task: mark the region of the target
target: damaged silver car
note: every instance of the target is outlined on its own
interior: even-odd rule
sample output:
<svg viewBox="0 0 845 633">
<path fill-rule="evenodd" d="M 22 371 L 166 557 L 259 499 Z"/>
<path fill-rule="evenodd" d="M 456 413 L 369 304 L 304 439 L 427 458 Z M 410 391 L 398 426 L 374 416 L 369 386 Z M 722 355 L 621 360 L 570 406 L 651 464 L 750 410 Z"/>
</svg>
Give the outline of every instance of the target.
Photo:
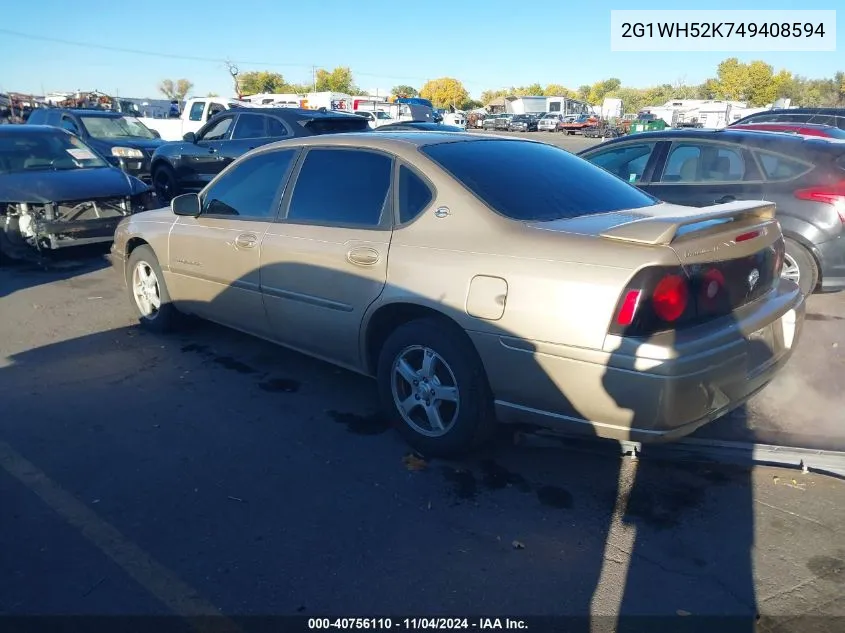
<svg viewBox="0 0 845 633">
<path fill-rule="evenodd" d="M 11 259 L 40 260 L 49 252 L 71 246 L 111 242 L 118 222 L 124 217 L 154 207 L 154 194 L 148 185 L 115 167 L 77 137 L 64 130 L 47 126 L 10 125 L 0 127 L 0 255 Z"/>
</svg>

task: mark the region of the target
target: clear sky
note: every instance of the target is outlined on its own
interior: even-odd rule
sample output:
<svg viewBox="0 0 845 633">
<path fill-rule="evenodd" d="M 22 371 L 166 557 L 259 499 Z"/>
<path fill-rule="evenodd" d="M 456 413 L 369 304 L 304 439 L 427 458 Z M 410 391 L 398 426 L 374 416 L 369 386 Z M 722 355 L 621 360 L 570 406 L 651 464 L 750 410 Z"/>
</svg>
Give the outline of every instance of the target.
<svg viewBox="0 0 845 633">
<path fill-rule="evenodd" d="M 309 82 L 312 67 L 350 66 L 360 87 L 386 89 L 401 83 L 419 87 L 428 79 L 446 76 L 458 77 L 475 98 L 484 90 L 534 83 L 559 83 L 572 88 L 615 76 L 625 85 L 641 87 L 680 80 L 696 84 L 711 76 L 726 53 L 614 53 L 610 51 L 610 8 L 634 8 L 625 2 L 603 8 L 597 3 L 551 0 L 524 3 L 511 0 L 456 1 L 452 0 L 281 0 L 211 0 L 203 3 L 172 1 L 122 3 L 111 0 L 41 0 L 33 2 L 7 1 L 0 12 L 0 90 L 33 93 L 82 89 L 142 98 L 158 97 L 156 86 L 162 78 L 188 78 L 195 84 L 194 93 L 230 95 L 233 87 L 223 59 L 235 60 L 241 70 L 273 70 L 292 82 Z M 758 59 L 807 77 L 828 77 L 845 68 L 845 4 L 840 0 L 745 0 L 713 0 L 693 8 L 664 0 L 641 0 L 637 9 L 837 9 L 838 52 L 736 54 L 743 61 Z M 74 42 L 90 42 L 90 47 L 18 36 L 11 32 Z M 94 46 L 134 49 L 148 54 L 104 50 Z"/>
</svg>

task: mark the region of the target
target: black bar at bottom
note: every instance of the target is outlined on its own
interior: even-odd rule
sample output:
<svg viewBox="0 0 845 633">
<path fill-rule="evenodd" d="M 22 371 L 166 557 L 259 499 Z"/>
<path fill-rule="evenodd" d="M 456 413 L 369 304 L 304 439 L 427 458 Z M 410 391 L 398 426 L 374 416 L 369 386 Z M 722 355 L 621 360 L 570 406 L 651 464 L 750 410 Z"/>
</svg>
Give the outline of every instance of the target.
<svg viewBox="0 0 845 633">
<path fill-rule="evenodd" d="M 845 626 L 845 618 L 820 617 L 774 618 L 758 622 L 754 616 L 719 617 L 687 615 L 677 616 L 624 616 L 619 618 L 603 616 L 588 617 L 570 616 L 548 617 L 504 616 L 434 616 L 410 615 L 387 616 L 230 616 L 192 618 L 157 616 L 0 616 L 0 633 L 198 633 L 297 633 L 301 631 L 422 631 L 445 630 L 470 631 L 529 631 L 541 633 L 750 633 L 757 631 L 776 633 L 842 631 Z"/>
</svg>

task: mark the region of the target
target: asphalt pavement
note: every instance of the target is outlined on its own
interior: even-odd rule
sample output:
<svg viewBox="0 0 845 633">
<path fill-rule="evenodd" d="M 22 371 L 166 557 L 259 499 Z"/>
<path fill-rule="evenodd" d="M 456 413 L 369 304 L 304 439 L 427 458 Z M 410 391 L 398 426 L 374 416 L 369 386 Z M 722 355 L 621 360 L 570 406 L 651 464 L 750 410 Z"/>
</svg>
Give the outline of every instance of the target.
<svg viewBox="0 0 845 633">
<path fill-rule="evenodd" d="M 0 614 L 115 614 L 360 616 L 449 615 L 511 616 L 592 614 L 608 624 L 618 615 L 730 615 L 750 622 L 761 613 L 764 631 L 836 630 L 835 621 L 817 616 L 845 615 L 845 488 L 839 479 L 783 469 L 622 459 L 609 447 L 576 448 L 516 446 L 506 438 L 462 462 L 428 461 L 414 457 L 377 414 L 375 386 L 367 379 L 211 324 L 198 323 L 179 335 L 156 336 L 138 330 L 129 308 L 127 293 L 101 254 L 46 272 L 17 266 L 0 270 L 0 499 Z M 845 397 L 841 389 L 845 295 L 812 296 L 801 346 L 783 375 L 726 425 L 728 432 L 815 425 L 830 434 L 842 426 Z"/>
</svg>

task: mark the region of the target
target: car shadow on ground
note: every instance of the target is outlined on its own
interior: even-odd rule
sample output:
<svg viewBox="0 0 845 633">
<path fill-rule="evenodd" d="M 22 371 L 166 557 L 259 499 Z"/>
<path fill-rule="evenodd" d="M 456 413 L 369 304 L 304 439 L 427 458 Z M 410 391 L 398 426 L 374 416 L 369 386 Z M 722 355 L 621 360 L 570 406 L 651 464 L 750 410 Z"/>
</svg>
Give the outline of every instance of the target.
<svg viewBox="0 0 845 633">
<path fill-rule="evenodd" d="M 10 296 L 20 290 L 64 280 L 106 268 L 110 264 L 108 258 L 109 245 L 98 245 L 74 247 L 52 253 L 48 253 L 38 261 L 4 260 L 0 261 L 0 299 Z"/>
<path fill-rule="evenodd" d="M 610 623 L 621 608 L 623 630 L 655 630 L 654 616 L 730 616 L 718 624 L 720 631 L 752 630 L 757 611 L 750 553 L 755 540 L 750 472 L 747 468 L 673 464 L 648 459 L 620 460 L 614 443 L 598 443 L 586 452 L 512 447 L 504 432 L 497 441 L 462 460 L 436 460 L 402 450 L 409 479 L 384 466 L 385 457 L 401 448 L 378 409 L 372 381 L 215 325 L 190 320 L 180 332 L 163 337 L 132 328 L 91 335 L 18 354 L 0 373 L 0 392 L 10 420 L 3 433 L 15 444 L 36 453 L 75 490 L 118 500 L 108 517 L 118 525 L 133 526 L 136 539 L 195 583 L 207 565 L 202 561 L 185 562 L 196 549 L 197 533 L 208 534 L 219 555 L 271 584 L 265 589 L 242 577 L 243 586 L 232 588 L 233 578 L 201 581 L 204 592 L 219 596 L 225 613 L 252 599 L 260 612 L 293 613 L 295 605 L 279 596 L 294 596 L 309 608 L 376 613 L 406 612 L 594 616 L 593 627 Z M 253 499 L 249 519 L 233 519 L 209 500 L 190 506 L 176 492 L 185 486 L 232 491 L 228 499 Z M 565 386 L 553 382 L 530 349 L 514 365 L 534 378 L 536 390 L 559 392 L 558 410 L 579 415 Z M 649 426 L 628 383 L 616 372 L 595 385 L 631 414 L 633 423 Z M 230 306 L 242 289 L 236 282 L 206 302 L 183 305 L 190 312 L 216 311 L 216 304 Z M 283 499 L 286 536 L 270 544 L 244 535 L 277 529 L 279 499 Z M 314 274 L 308 267 L 290 264 L 284 271 L 261 269 L 261 277 L 276 278 Z M 334 318 L 314 306 L 311 314 L 298 313 L 326 326 L 320 336 L 331 337 Z M 163 521 L 168 524 L 152 542 L 133 522 Z M 312 553 L 316 528 L 324 561 L 316 566 Z M 584 617 L 568 622 L 566 630 L 592 630 Z M 484 325 L 492 337 L 511 336 L 493 322 Z M 414 298 L 443 310 L 448 318 L 462 318 L 441 303 Z M 421 595 L 413 587 L 432 582 L 443 587 Z M 333 271 L 330 283 L 344 285 L 346 274 Z M 285 560 L 286 573 L 266 562 Z M 362 542 L 362 529 L 379 537 Z M 690 625 L 696 617 L 672 621 Z M 370 585 L 364 593 L 359 575 Z M 713 630 L 710 620 L 700 630 Z"/>
</svg>

